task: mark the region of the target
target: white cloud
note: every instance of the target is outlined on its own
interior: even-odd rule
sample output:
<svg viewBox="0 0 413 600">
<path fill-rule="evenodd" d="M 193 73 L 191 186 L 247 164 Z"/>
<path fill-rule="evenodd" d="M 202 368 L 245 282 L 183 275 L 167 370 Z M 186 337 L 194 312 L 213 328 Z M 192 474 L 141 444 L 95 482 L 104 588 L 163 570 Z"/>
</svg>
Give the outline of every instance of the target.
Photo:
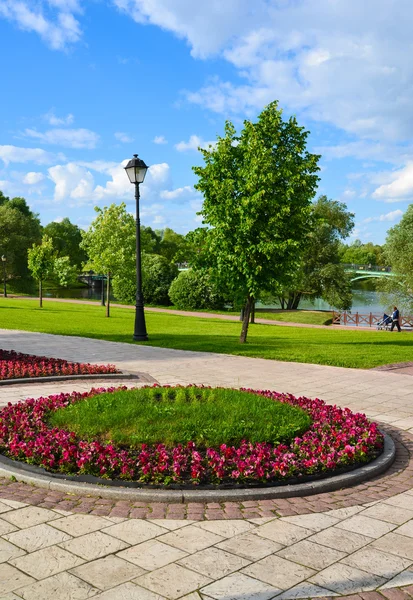
<svg viewBox="0 0 413 600">
<path fill-rule="evenodd" d="M 81 36 L 81 31 L 79 23 L 73 13 L 80 11 L 80 4 L 75 0 L 47 0 L 47 3 L 41 0 L 35 3 L 31 0 L 0 0 L 0 17 L 4 18 L 14 23 L 22 30 L 37 33 L 52 49 L 59 50 L 63 50 L 69 45 L 78 42 Z M 50 10 L 54 11 L 52 15 L 47 14 Z"/>
<path fill-rule="evenodd" d="M 161 215 L 156 215 L 153 220 L 154 225 L 165 224 L 166 221 L 165 216 Z"/>
<path fill-rule="evenodd" d="M 164 190 L 160 193 L 160 197 L 164 199 L 170 200 L 174 200 L 190 195 L 190 196 L 194 195 L 195 191 L 191 186 L 183 186 L 185 187 L 178 188 L 174 190 Z"/>
<path fill-rule="evenodd" d="M 30 185 L 34 185 L 44 180 L 45 178 L 44 174 L 40 172 L 29 172 L 24 176 L 23 181 L 23 183 Z"/>
<path fill-rule="evenodd" d="M 392 211 L 388 213 L 375 217 L 369 217 L 363 220 L 364 223 L 377 222 L 393 222 L 398 219 L 403 215 L 403 211 L 399 209 L 398 210 Z"/>
<path fill-rule="evenodd" d="M 397 0 L 397 11 L 393 0 L 365 0 L 351 3 L 351 11 L 347 0 L 319 0 L 312 2 L 301 0 L 212 0 L 208 3 L 189 0 L 112 0 L 115 5 L 140 23 L 156 25 L 187 41 L 193 56 L 200 58 L 218 56 L 228 61 L 237 71 L 240 81 L 211 79 L 200 89 L 187 92 L 187 100 L 227 116 L 231 114 L 254 115 L 275 98 L 291 112 L 299 112 L 313 119 L 323 121 L 360 136 L 377 140 L 407 140 L 413 136 L 413 64 L 410 59 L 413 49 L 412 29 L 413 15 L 411 0 Z"/>
<path fill-rule="evenodd" d="M 69 125 L 73 124 L 74 120 L 74 115 L 70 113 L 65 117 L 56 117 L 56 115 L 52 112 L 50 112 L 45 115 L 45 118 L 50 125 L 55 126 Z"/>
<path fill-rule="evenodd" d="M 87 129 L 61 129 L 57 128 L 42 133 L 32 129 L 26 129 L 24 133 L 27 136 L 37 139 L 46 144 L 59 145 L 65 147 L 80 149 L 81 148 L 86 148 L 91 149 L 95 148 L 99 140 L 99 135 L 94 132 Z"/>
<path fill-rule="evenodd" d="M 154 140 L 153 138 L 153 143 L 158 144 L 167 144 L 168 142 L 164 136 L 162 135 L 160 136 L 155 136 Z"/>
<path fill-rule="evenodd" d="M 50 153 L 38 148 L 31 148 L 19 147 L 11 145 L 0 145 L 0 159 L 2 159 L 7 166 L 10 163 L 20 163 L 33 162 L 37 164 L 45 164 L 45 165 L 53 163 L 56 159 L 56 155 Z M 59 160 L 64 159 L 63 155 L 59 154 L 58 156 Z"/>
<path fill-rule="evenodd" d="M 64 217 L 60 216 L 58 217 L 57 217 L 52 221 L 58 223 L 62 223 L 64 219 Z"/>
<path fill-rule="evenodd" d="M 68 199 L 83 200 L 92 200 L 94 181 L 93 175 L 85 168 L 73 163 L 69 163 L 65 165 L 57 165 L 48 169 L 49 177 L 55 185 L 54 198 L 56 202 L 61 202 Z"/>
<path fill-rule="evenodd" d="M 413 162 L 409 162 L 405 167 L 388 175 L 391 180 L 390 182 L 379 186 L 372 194 L 373 198 L 387 202 L 396 202 L 400 200 L 409 200 L 413 195 Z"/>
<path fill-rule="evenodd" d="M 210 147 L 209 146 L 215 147 L 217 141 L 203 141 L 202 138 L 196 135 L 191 135 L 187 142 L 183 141 L 176 144 L 175 147 L 179 152 L 188 151 L 196 151 L 200 148 L 207 149 Z"/>
<path fill-rule="evenodd" d="M 123 132 L 116 132 L 114 135 L 117 140 L 123 143 L 130 143 L 134 141 L 134 138 Z"/>
</svg>

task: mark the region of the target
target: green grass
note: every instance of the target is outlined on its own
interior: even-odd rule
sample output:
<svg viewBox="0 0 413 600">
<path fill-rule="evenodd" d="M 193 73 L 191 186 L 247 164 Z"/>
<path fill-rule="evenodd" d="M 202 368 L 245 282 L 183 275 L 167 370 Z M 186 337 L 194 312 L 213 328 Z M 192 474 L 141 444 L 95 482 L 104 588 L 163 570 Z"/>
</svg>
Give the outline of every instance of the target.
<svg viewBox="0 0 413 600">
<path fill-rule="evenodd" d="M 256 312 L 255 317 L 265 319 L 302 324 L 329 325 L 332 323 L 332 312 L 326 311 L 295 310 L 294 310 L 282 310 L 275 312 Z"/>
<path fill-rule="evenodd" d="M 274 401 L 259 395 L 227 389 L 173 388 L 145 388 L 102 394 L 89 398 L 52 413 L 49 417 L 49 424 L 75 432 L 82 437 L 91 440 L 98 439 L 103 442 L 114 442 L 123 446 L 133 447 L 145 443 L 150 444 L 163 443 L 169 448 L 192 441 L 199 447 L 217 447 L 221 444 L 238 444 L 244 439 L 253 442 L 288 443 L 296 436 L 305 432 L 312 423 L 307 413 L 300 408 Z"/>
<path fill-rule="evenodd" d="M 238 343 L 242 323 L 208 318 L 176 316 L 165 313 L 146 312 L 146 318 L 149 340 L 148 345 L 189 350 L 221 353 L 293 362 L 311 363 L 359 368 L 370 368 L 381 365 L 412 360 L 413 334 L 405 333 L 369 330 L 348 330 L 283 327 L 256 324 L 250 326 L 247 345 Z M 134 310 L 112 307 L 110 319 L 105 318 L 105 308 L 99 306 L 49 302 L 45 302 L 43 310 L 38 308 L 38 301 L 0 298 L 0 328 L 23 330 L 94 338 L 119 342 L 133 343 L 132 338 L 134 318 Z"/>
</svg>

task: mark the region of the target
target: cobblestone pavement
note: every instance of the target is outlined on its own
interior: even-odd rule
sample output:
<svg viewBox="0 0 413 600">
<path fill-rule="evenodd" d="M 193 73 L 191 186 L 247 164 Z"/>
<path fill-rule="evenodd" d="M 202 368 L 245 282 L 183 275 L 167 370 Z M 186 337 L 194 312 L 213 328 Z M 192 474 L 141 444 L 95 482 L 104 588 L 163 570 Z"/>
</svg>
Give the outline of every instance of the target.
<svg viewBox="0 0 413 600">
<path fill-rule="evenodd" d="M 389 372 L 367 371 L 179 351 L 77 338 L 0 330 L 0 348 L 90 362 L 110 362 L 127 371 L 148 373 L 161 383 L 190 383 L 272 389 L 321 398 L 365 413 L 379 421 L 397 439 L 397 459 L 393 467 L 382 477 L 347 490 L 303 498 L 258 502 L 174 505 L 120 502 L 53 492 L 7 480 L 0 480 L 0 600 L 41 600 L 98 598 L 102 600 L 201 600 L 261 600 L 344 596 L 357 600 L 399 600 L 413 598 L 413 441 L 413 378 Z M 83 381 L 10 386 L 0 389 L 0 403 L 75 389 L 87 389 L 100 383 Z"/>
</svg>

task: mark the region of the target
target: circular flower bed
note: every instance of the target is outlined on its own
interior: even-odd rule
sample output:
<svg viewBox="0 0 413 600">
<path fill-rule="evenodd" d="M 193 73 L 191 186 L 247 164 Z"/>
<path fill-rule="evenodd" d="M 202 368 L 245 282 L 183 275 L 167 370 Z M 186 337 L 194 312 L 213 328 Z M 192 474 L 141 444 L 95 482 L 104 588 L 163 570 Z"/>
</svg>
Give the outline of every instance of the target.
<svg viewBox="0 0 413 600">
<path fill-rule="evenodd" d="M 121 372 L 113 365 L 92 365 L 88 363 L 77 363 L 64 360 L 20 353 L 14 351 L 0 350 L 0 380 L 5 380 L 21 378 L 33 378 L 53 376 L 81 375 L 92 374 L 115 374 Z"/>
<path fill-rule="evenodd" d="M 10 404 L 0 412 L 0 451 L 8 457 L 43 467 L 50 471 L 71 474 L 90 474 L 101 478 L 126 480 L 149 484 L 239 484 L 288 482 L 291 478 L 300 479 L 314 475 L 331 475 L 337 470 L 367 463 L 382 452 L 384 440 L 376 424 L 368 421 L 365 415 L 330 405 L 319 399 L 312 399 L 269 391 L 243 390 L 277 401 L 299 407 L 309 413 L 312 423 L 304 434 L 293 439 L 289 445 L 284 444 L 254 443 L 244 440 L 236 446 L 222 444 L 218 447 L 201 448 L 191 441 L 168 448 L 162 443 L 150 445 L 142 444 L 137 448 L 126 448 L 112 444 L 80 439 L 75 433 L 47 425 L 47 418 L 51 412 L 102 393 L 115 391 L 115 387 L 110 389 L 94 389 L 86 393 L 59 394 L 37 399 L 30 399 L 14 405 Z"/>
</svg>

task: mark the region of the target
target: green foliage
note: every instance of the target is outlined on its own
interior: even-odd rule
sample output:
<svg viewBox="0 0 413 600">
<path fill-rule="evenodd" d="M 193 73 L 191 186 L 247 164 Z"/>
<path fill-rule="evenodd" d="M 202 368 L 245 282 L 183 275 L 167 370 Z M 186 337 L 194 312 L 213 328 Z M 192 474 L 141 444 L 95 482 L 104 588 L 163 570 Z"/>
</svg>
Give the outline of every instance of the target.
<svg viewBox="0 0 413 600">
<path fill-rule="evenodd" d="M 42 283 L 47 277 L 53 274 L 56 256 L 56 253 L 54 248 L 52 239 L 45 234 L 40 245 L 33 244 L 32 248 L 28 250 L 28 266 L 34 279 L 38 281 L 39 285 L 39 295 L 40 307 L 42 307 Z"/>
<path fill-rule="evenodd" d="M 15 198 L 11 199 L 7 197 L 0 191 L 0 256 L 5 255 L 7 259 L 6 265 L 7 273 L 7 278 L 15 280 L 17 287 L 22 289 L 26 286 L 24 284 L 30 277 L 30 273 L 28 267 L 28 250 L 33 244 L 41 242 L 41 226 L 37 215 L 32 213 L 26 202 L 23 198 Z"/>
<path fill-rule="evenodd" d="M 40 245 L 33 244 L 32 248 L 28 250 L 28 266 L 34 279 L 38 281 L 42 281 L 47 277 L 53 273 L 54 266 L 56 255 L 52 239 L 45 234 Z"/>
<path fill-rule="evenodd" d="M 178 308 L 183 310 L 202 309 L 224 309 L 225 299 L 207 270 L 197 270 L 189 269 L 181 272 L 179 275 L 172 283 L 169 290 L 169 296 L 173 304 Z"/>
<path fill-rule="evenodd" d="M 393 276 L 381 279 L 376 283 L 377 287 L 382 293 L 382 300 L 383 304 L 389 307 L 396 305 L 402 310 L 412 315 L 413 311 L 413 204 L 410 204 L 399 223 L 389 230 L 387 236 L 384 248 L 384 254 L 387 264 L 391 264 Z"/>
<path fill-rule="evenodd" d="M 53 269 L 53 273 L 57 280 L 59 285 L 63 287 L 67 287 L 73 284 L 77 281 L 77 268 L 71 264 L 71 260 L 69 256 L 60 256 L 55 259 Z"/>
<path fill-rule="evenodd" d="M 95 207 L 97 216 L 86 232 L 82 232 L 82 238 L 81 246 L 90 258 L 84 268 L 102 274 L 110 273 L 117 276 L 124 270 L 129 270 L 131 265 L 134 261 L 136 239 L 135 234 L 135 223 L 132 215 L 127 212 L 125 202 L 118 205 L 114 204 L 103 208 Z"/>
<path fill-rule="evenodd" d="M 172 264 L 164 257 L 159 255 L 142 253 L 142 285 L 145 303 L 152 304 L 169 305 L 170 303 L 168 292 L 172 282 L 178 274 L 178 270 L 176 265 Z M 115 296 L 119 301 L 131 304 L 135 302 L 136 292 L 136 270 L 135 265 L 132 265 L 130 270 L 122 269 L 121 273 L 115 276 L 113 280 L 113 288 Z"/>
<path fill-rule="evenodd" d="M 60 222 L 50 222 L 44 229 L 44 233 L 48 235 L 53 241 L 53 244 L 59 257 L 69 257 L 70 263 L 76 267 L 78 271 L 81 271 L 83 263 L 87 261 L 87 255 L 84 249 L 80 247 L 82 240 L 82 230 L 76 225 L 71 223 L 69 218 L 65 218 Z"/>
<path fill-rule="evenodd" d="M 342 263 L 351 264 L 387 266 L 390 264 L 386 260 L 383 247 L 372 243 L 371 242 L 364 244 L 357 238 L 351 245 L 340 244 L 340 260 Z"/>
<path fill-rule="evenodd" d="M 224 137 L 218 137 L 217 147 L 201 150 L 206 166 L 193 168 L 199 180 L 195 188 L 204 194 L 204 201 L 201 213 L 204 222 L 209 228 L 201 234 L 200 252 L 195 262 L 212 267 L 220 280 L 233 291 L 233 295 L 243 297 L 247 305 L 241 340 L 246 341 L 249 313 L 253 298 L 285 282 L 295 269 L 305 236 L 310 202 L 315 192 L 318 180 L 317 172 L 319 156 L 311 154 L 305 149 L 308 132 L 298 125 L 295 117 L 283 122 L 277 102 L 271 102 L 260 115 L 256 124 L 245 120 L 243 130 L 237 136 L 233 123 L 226 122 Z"/>
<path fill-rule="evenodd" d="M 155 232 L 159 235 L 159 248 L 158 253 L 166 258 L 170 262 L 179 263 L 190 262 L 194 251 L 187 237 L 177 233 L 169 228 Z"/>
<path fill-rule="evenodd" d="M 244 439 L 253 442 L 288 443 L 295 437 L 304 433 L 311 425 L 310 417 L 302 409 L 257 395 L 230 389 L 162 388 L 158 387 L 120 391 L 98 395 L 52 413 L 49 418 L 51 425 L 73 431 L 84 438 L 115 442 L 129 447 L 138 446 L 144 443 L 151 444 L 162 443 L 169 447 L 193 441 L 200 447 L 218 447 L 224 443 L 229 445 L 238 444 Z"/>
<path fill-rule="evenodd" d="M 312 204 L 308 224 L 308 230 L 305 236 L 305 244 L 298 267 L 292 276 L 289 285 L 280 289 L 277 295 L 282 308 L 297 309 L 303 296 L 314 301 L 317 297 L 321 297 L 332 306 L 342 310 L 350 310 L 352 301 L 351 283 L 349 275 L 345 273 L 344 267 L 340 264 L 340 240 L 345 239 L 350 233 L 354 226 L 354 214 L 348 212 L 346 205 L 337 201 L 329 200 L 326 196 L 322 196 Z"/>
</svg>

